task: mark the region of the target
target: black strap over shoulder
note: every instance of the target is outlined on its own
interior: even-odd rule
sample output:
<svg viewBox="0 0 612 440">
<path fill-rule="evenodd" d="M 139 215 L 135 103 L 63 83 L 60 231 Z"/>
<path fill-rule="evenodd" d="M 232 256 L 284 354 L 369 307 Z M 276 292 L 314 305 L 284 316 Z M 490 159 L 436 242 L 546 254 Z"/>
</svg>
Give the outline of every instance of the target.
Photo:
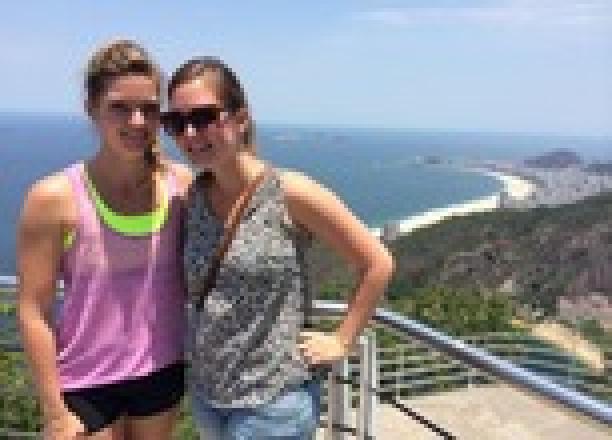
<svg viewBox="0 0 612 440">
<path fill-rule="evenodd" d="M 199 311 L 203 305 L 204 301 L 213 287 L 219 272 L 221 263 L 234 237 L 239 225 L 242 215 L 260 182 L 273 171 L 266 165 L 263 171 L 242 191 L 232 207 L 225 223 L 224 234 L 210 263 L 207 275 L 204 279 L 203 286 L 197 298 L 196 307 Z M 196 180 L 196 185 L 205 185 L 201 188 L 208 188 L 211 182 L 212 175 L 208 173 L 202 173 Z"/>
</svg>

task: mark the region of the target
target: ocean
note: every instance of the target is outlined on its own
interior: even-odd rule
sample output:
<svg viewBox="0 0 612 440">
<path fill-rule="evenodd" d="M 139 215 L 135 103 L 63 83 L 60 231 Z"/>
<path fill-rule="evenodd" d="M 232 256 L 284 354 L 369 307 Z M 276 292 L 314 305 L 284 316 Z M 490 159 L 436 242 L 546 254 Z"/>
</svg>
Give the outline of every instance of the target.
<svg viewBox="0 0 612 440">
<path fill-rule="evenodd" d="M 611 139 L 503 134 L 471 133 L 293 126 L 277 124 L 257 124 L 258 150 L 262 157 L 279 166 L 300 170 L 332 189 L 371 228 L 381 227 L 387 221 L 398 220 L 433 209 L 486 196 L 501 189 L 500 182 L 491 177 L 462 171 L 454 166 L 424 164 L 421 159 L 433 156 L 452 161 L 475 160 L 516 160 L 559 148 L 572 148 L 588 160 L 612 160 Z M 15 273 L 15 229 L 22 201 L 29 185 L 42 176 L 62 168 L 75 161 L 86 159 L 95 151 L 97 142 L 91 124 L 83 117 L 60 115 L 6 114 L 0 116 L 0 276 Z M 171 157 L 182 159 L 170 140 L 164 138 L 164 148 Z"/>
</svg>

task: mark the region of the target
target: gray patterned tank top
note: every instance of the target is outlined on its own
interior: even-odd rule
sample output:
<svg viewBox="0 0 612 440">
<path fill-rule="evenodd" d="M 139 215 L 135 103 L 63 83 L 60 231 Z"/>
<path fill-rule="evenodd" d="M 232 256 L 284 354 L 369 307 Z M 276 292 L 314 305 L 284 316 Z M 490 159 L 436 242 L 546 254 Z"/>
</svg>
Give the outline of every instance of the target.
<svg viewBox="0 0 612 440">
<path fill-rule="evenodd" d="M 304 253 L 312 240 L 307 232 L 292 223 L 287 211 L 277 169 L 272 171 L 257 187 L 243 214 L 233 240 L 221 264 L 216 281 L 199 311 L 195 304 L 212 256 L 222 237 L 223 223 L 214 216 L 204 189 L 193 186 L 188 202 L 184 262 L 189 295 L 188 312 L 189 326 L 186 358 L 191 361 L 188 375 L 190 386 L 212 405 L 218 407 L 253 407 L 273 399 L 288 385 L 298 384 L 314 376 L 297 347 L 297 335 L 307 324 L 312 301 L 308 281 Z"/>
</svg>

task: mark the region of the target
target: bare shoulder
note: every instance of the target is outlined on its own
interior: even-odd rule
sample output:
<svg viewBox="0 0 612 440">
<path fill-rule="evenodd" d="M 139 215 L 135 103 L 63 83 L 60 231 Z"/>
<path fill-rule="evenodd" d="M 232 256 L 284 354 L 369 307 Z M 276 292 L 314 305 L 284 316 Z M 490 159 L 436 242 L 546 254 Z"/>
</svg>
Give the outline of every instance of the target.
<svg viewBox="0 0 612 440">
<path fill-rule="evenodd" d="M 279 169 L 280 182 L 287 202 L 291 207 L 299 209 L 301 206 L 308 205 L 316 206 L 322 203 L 323 207 L 331 200 L 339 202 L 338 197 L 329 189 L 322 184 L 318 182 L 313 178 L 300 171 L 289 169 Z"/>
<path fill-rule="evenodd" d="M 281 169 L 279 173 L 281 185 L 288 210 L 293 219 L 299 224 L 306 229 L 316 232 L 317 224 L 326 217 L 336 217 L 337 211 L 347 209 L 343 202 L 334 192 L 304 173 L 299 171 L 288 169 Z"/>
<path fill-rule="evenodd" d="M 44 177 L 32 184 L 29 189 L 26 198 L 26 202 L 47 206 L 48 207 L 62 205 L 62 207 L 71 202 L 72 190 L 68 177 L 62 171 L 54 174 Z"/>
<path fill-rule="evenodd" d="M 390 261 L 390 256 L 380 241 L 371 233 L 367 227 L 350 209 L 344 202 L 329 189 L 303 173 L 291 170 L 279 172 L 285 198 L 289 213 L 294 220 L 320 240 L 327 244 L 360 270 L 367 267 L 375 260 Z"/>
<path fill-rule="evenodd" d="M 288 168 L 277 168 L 283 190 L 287 196 L 292 197 L 303 195 L 314 187 L 321 187 L 321 185 L 309 176 L 300 171 L 295 170 Z"/>
<path fill-rule="evenodd" d="M 62 171 L 42 178 L 31 185 L 25 198 L 22 211 L 22 222 L 33 223 L 55 223 L 62 224 L 69 223 L 74 211 L 74 203 L 72 195 L 72 189 L 68 178 Z"/>
</svg>

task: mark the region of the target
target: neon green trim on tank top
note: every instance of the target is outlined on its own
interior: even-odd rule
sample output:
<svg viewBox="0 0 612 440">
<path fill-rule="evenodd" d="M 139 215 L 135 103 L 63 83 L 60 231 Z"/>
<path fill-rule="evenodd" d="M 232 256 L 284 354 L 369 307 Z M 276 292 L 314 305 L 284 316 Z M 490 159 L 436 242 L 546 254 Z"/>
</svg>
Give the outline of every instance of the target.
<svg viewBox="0 0 612 440">
<path fill-rule="evenodd" d="M 76 231 L 65 232 L 63 243 L 64 250 L 67 250 L 72 247 L 76 235 Z"/>
<path fill-rule="evenodd" d="M 120 214 L 115 212 L 106 204 L 97 191 L 84 168 L 83 168 L 88 188 L 90 193 L 93 197 L 96 210 L 103 220 L 109 227 L 117 232 L 127 235 L 136 236 L 141 236 L 157 232 L 160 230 L 167 220 L 169 209 L 169 201 L 168 192 L 165 183 L 161 182 L 161 190 L 162 204 L 157 210 L 150 213 L 133 215 Z"/>
</svg>

